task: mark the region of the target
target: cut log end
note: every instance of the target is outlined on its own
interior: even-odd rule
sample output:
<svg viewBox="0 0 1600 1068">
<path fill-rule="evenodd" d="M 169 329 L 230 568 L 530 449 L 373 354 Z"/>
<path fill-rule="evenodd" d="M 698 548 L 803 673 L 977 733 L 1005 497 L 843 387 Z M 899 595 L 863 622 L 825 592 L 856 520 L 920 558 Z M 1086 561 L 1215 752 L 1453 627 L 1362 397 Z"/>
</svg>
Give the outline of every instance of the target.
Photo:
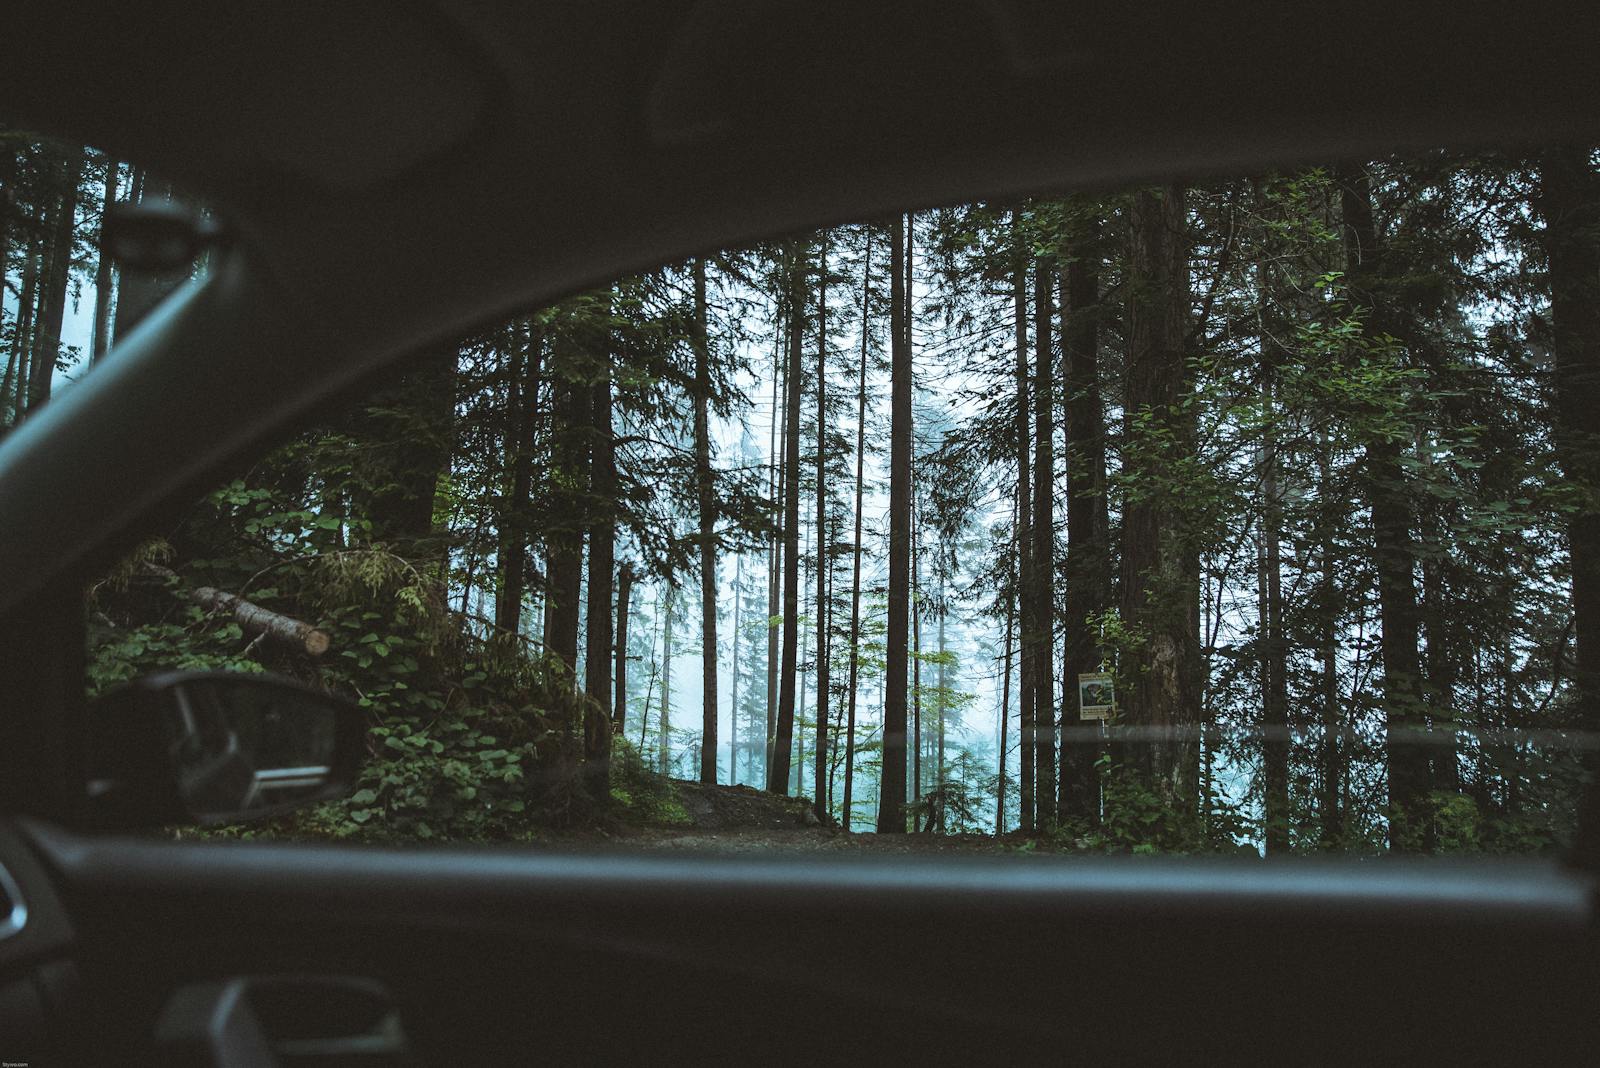
<svg viewBox="0 0 1600 1068">
<path fill-rule="evenodd" d="M 319 629 L 312 629 L 304 637 L 304 649 L 308 656 L 315 657 L 320 657 L 329 649 L 331 642 L 330 636 L 326 632 Z"/>
</svg>

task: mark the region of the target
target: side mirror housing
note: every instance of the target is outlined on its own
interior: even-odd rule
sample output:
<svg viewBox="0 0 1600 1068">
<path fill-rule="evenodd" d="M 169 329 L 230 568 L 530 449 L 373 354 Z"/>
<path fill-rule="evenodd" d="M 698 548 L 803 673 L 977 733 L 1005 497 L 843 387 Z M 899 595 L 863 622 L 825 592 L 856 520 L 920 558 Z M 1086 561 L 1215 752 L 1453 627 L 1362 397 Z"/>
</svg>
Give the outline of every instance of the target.
<svg viewBox="0 0 1600 1068">
<path fill-rule="evenodd" d="M 352 703 L 281 677 L 220 672 L 182 672 L 149 676 L 107 692 L 90 705 L 91 754 L 90 797 L 94 820 L 100 827 L 121 829 L 179 824 L 208 825 L 263 818 L 344 794 L 354 782 L 365 753 L 365 713 Z"/>
<path fill-rule="evenodd" d="M 118 203 L 107 209 L 102 225 L 101 244 L 102 251 L 126 270 L 138 273 L 170 272 L 187 268 L 206 248 L 221 242 L 226 232 L 215 222 L 179 205 L 161 201 L 148 201 L 137 204 Z"/>
</svg>

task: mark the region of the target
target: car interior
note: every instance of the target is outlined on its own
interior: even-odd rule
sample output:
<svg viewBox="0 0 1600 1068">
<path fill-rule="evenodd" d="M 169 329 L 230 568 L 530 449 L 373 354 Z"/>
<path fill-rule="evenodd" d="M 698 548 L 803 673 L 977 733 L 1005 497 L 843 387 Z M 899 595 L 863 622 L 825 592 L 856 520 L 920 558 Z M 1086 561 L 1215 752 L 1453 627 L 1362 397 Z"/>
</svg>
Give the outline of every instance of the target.
<svg viewBox="0 0 1600 1068">
<path fill-rule="evenodd" d="M 720 247 L 955 201 L 1114 187 L 1433 148 L 1600 142 L 1600 9 L 1553 3 L 1193 3 L 700 0 L 526 4 L 481 0 L 214 5 L 27 0 L 0 18 L 0 118 L 150 166 L 204 197 L 215 225 L 185 234 L 208 264 L 117 342 L 107 362 L 0 439 L 0 1060 L 7 1064 L 514 1064 L 775 1062 L 1372 1061 L 1579 1063 L 1590 1060 L 1600 978 L 1592 818 L 1571 855 L 1523 860 L 1087 858 L 1014 864 L 977 857 L 704 856 L 597 851 L 175 840 L 158 828 L 206 820 L 194 798 L 217 790 L 233 815 L 269 813 L 324 796 L 361 759 L 360 710 L 322 695 L 192 673 L 146 679 L 114 715 L 87 705 L 83 588 L 190 501 L 427 347 L 621 275 Z M 310 739 L 236 801 L 237 752 L 204 741 L 206 717 L 239 693 Z"/>
</svg>

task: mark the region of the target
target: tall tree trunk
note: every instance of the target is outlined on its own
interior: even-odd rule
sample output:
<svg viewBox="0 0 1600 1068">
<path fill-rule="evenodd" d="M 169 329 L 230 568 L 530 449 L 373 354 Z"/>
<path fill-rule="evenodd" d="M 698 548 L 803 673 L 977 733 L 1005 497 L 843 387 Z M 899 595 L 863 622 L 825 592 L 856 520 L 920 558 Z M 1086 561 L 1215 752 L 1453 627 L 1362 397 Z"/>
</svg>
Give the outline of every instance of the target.
<svg viewBox="0 0 1600 1068">
<path fill-rule="evenodd" d="M 1034 582 L 1032 632 L 1034 672 L 1035 766 L 1036 828 L 1043 833 L 1054 827 L 1058 807 L 1055 764 L 1056 719 L 1054 712 L 1054 581 L 1055 559 L 1054 516 L 1054 365 L 1052 360 L 1054 261 L 1042 255 L 1035 258 L 1035 361 L 1034 394 L 1035 430 L 1033 536 Z"/>
<path fill-rule="evenodd" d="M 453 445 L 455 406 L 455 381 L 458 352 L 456 346 L 440 346 L 421 355 L 375 394 L 358 414 L 356 434 L 366 458 L 367 489 L 358 494 L 357 508 L 369 518 L 371 541 L 382 544 L 420 569 L 436 572 L 441 590 L 445 584 L 446 543 L 434 526 L 435 500 L 440 479 L 448 473 Z"/>
<path fill-rule="evenodd" d="M 1332 480 L 1328 428 L 1320 427 L 1317 459 L 1319 492 L 1324 504 L 1324 513 L 1321 517 L 1319 588 L 1321 638 L 1319 655 L 1321 660 L 1322 780 L 1320 810 L 1323 848 L 1336 848 L 1343 843 L 1342 788 L 1343 757 L 1341 744 L 1342 726 L 1340 712 L 1338 670 L 1337 579 L 1334 570 L 1334 544 L 1332 534 L 1332 507 L 1339 503 L 1331 491 Z"/>
<path fill-rule="evenodd" d="M 1004 648 L 1002 660 L 1002 688 L 999 710 L 1000 728 L 998 758 L 996 825 L 996 837 L 1004 833 L 1004 818 L 1006 795 L 1006 773 L 1010 709 L 1012 646 L 1016 612 L 1015 571 L 1011 576 L 1014 591 L 1008 594 Z"/>
<path fill-rule="evenodd" d="M 915 491 L 913 490 L 911 525 L 911 580 L 910 605 L 912 636 L 911 662 L 912 740 L 911 794 L 913 806 L 913 830 L 920 830 L 922 817 L 921 804 L 925 786 L 922 765 L 923 749 L 920 626 L 922 607 L 920 576 L 920 545 L 921 529 Z M 915 486 L 915 458 L 913 457 L 912 479 Z"/>
<path fill-rule="evenodd" d="M 659 770 L 662 775 L 670 775 L 671 763 L 670 719 L 673 647 L 672 619 L 675 606 L 675 587 L 668 583 L 662 625 L 662 641 L 661 704 L 658 722 L 658 752 Z"/>
<path fill-rule="evenodd" d="M 98 361 L 107 351 L 110 341 L 110 315 L 113 280 L 113 264 L 102 248 L 98 256 L 95 281 L 96 291 L 91 348 L 91 362 Z M 102 230 L 107 215 L 117 201 L 120 167 L 118 160 L 107 158 L 101 219 Z"/>
<path fill-rule="evenodd" d="M 818 344 L 816 368 L 816 549 L 816 736 L 814 749 L 815 771 L 814 803 L 818 819 L 824 824 L 831 823 L 827 785 L 830 780 L 827 769 L 830 666 L 829 662 L 827 577 L 829 569 L 827 526 L 826 428 L 827 421 L 826 369 L 828 345 L 827 300 L 828 270 L 828 232 L 823 230 L 820 241 L 818 295 Z"/>
<path fill-rule="evenodd" d="M 832 824 L 833 803 L 835 796 L 835 781 L 840 763 L 839 750 L 837 739 L 840 727 L 830 692 L 828 703 L 828 737 L 825 786 L 827 814 L 823 822 Z M 836 577 L 830 556 L 827 563 L 825 596 L 826 606 L 824 625 L 828 638 L 829 665 L 827 674 L 831 679 L 831 654 L 834 618 Z"/>
<path fill-rule="evenodd" d="M 936 824 L 934 829 L 939 833 L 945 833 L 946 746 L 947 674 L 945 656 L 947 650 L 946 639 L 947 614 L 944 576 L 942 567 L 939 572 L 938 593 L 938 625 L 937 636 L 939 660 L 936 685 L 938 690 L 937 713 L 937 743 L 934 787 L 939 803 L 935 814 Z"/>
<path fill-rule="evenodd" d="M 29 396 L 29 408 L 36 408 L 50 398 L 53 377 L 61 352 L 61 335 L 70 282 L 79 184 L 85 156 L 81 148 L 67 154 L 60 167 L 61 195 L 51 217 L 50 242 L 41 294 L 41 308 L 33 350 Z"/>
<path fill-rule="evenodd" d="M 619 571 L 618 580 L 616 614 L 615 667 L 615 694 L 613 710 L 613 731 L 620 736 L 624 731 L 626 714 L 627 696 L 628 632 L 632 586 L 634 575 L 630 564 L 625 560 Z"/>
<path fill-rule="evenodd" d="M 906 740 L 909 608 L 911 556 L 912 367 L 906 330 L 907 296 L 904 280 L 903 216 L 895 216 L 891 236 L 891 436 L 889 514 L 889 558 L 881 778 L 877 826 L 878 833 L 904 833 L 906 829 Z"/>
<path fill-rule="evenodd" d="M 1194 536 L 1181 517 L 1183 487 L 1169 481 L 1194 454 L 1195 431 L 1185 347 L 1189 306 L 1187 225 L 1184 190 L 1173 186 L 1136 193 L 1130 208 L 1129 337 L 1125 362 L 1125 405 L 1131 449 L 1124 466 L 1125 475 L 1143 480 L 1155 490 L 1136 496 L 1123 508 L 1122 619 L 1147 635 L 1143 647 L 1131 655 L 1126 720 L 1153 733 L 1148 748 L 1134 756 L 1153 784 L 1180 812 L 1194 813 L 1198 804 L 1199 750 L 1195 737 L 1200 722 L 1198 624 L 1199 568 Z M 1137 429 L 1145 419 L 1155 434 L 1143 434 Z"/>
<path fill-rule="evenodd" d="M 1412 515 L 1402 463 L 1400 439 L 1386 428 L 1378 428 L 1364 445 L 1371 507 L 1381 623 L 1382 692 L 1387 732 L 1386 751 L 1389 767 L 1389 834 L 1391 850 L 1430 849 L 1433 824 L 1426 811 L 1430 774 L 1427 750 L 1419 743 L 1424 721 L 1421 681 L 1420 626 L 1414 575 L 1416 556 L 1412 535 Z M 1340 178 L 1344 242 L 1351 298 L 1361 312 L 1364 344 L 1378 351 L 1389 347 L 1403 334 L 1385 289 L 1392 283 L 1374 216 L 1369 176 L 1363 167 L 1342 170 Z"/>
<path fill-rule="evenodd" d="M 30 240 L 24 261 L 12 342 L 12 355 L 17 369 L 7 383 L 7 395 L 12 403 L 12 424 L 20 421 L 26 409 L 33 343 L 38 284 L 42 257 L 42 241 L 36 233 Z"/>
<path fill-rule="evenodd" d="M 613 630 L 612 602 L 616 531 L 615 504 L 617 482 L 612 392 L 612 333 L 608 326 L 606 351 L 600 354 L 601 363 L 590 389 L 590 508 L 588 581 L 586 590 L 584 688 L 589 699 L 585 713 L 585 758 L 591 767 L 590 784 L 596 797 L 609 797 L 607 786 L 612 730 L 606 710 L 611 689 Z M 610 314 L 613 297 L 608 293 L 605 309 Z"/>
<path fill-rule="evenodd" d="M 1068 245 L 1063 284 L 1064 409 L 1067 486 L 1067 557 L 1065 583 L 1066 634 L 1063 666 L 1064 690 L 1074 698 L 1064 702 L 1061 797 L 1063 818 L 1096 823 L 1100 812 L 1100 787 L 1097 766 L 1101 733 L 1099 724 L 1080 720 L 1075 688 L 1078 676 L 1100 670 L 1100 642 L 1088 619 L 1100 616 L 1113 606 L 1107 489 L 1105 420 L 1098 368 L 1100 251 L 1097 219 Z"/>
<path fill-rule="evenodd" d="M 1019 727 L 1020 813 L 1021 830 L 1031 833 L 1036 829 L 1035 697 L 1036 675 L 1033 634 L 1035 569 L 1033 564 L 1032 497 L 1030 477 L 1031 451 L 1028 351 L 1027 259 L 1020 212 L 1012 211 L 1013 265 L 1013 311 L 1014 315 L 1016 408 L 1015 429 L 1017 454 L 1016 521 L 1016 542 L 1018 557 L 1020 618 L 1020 669 L 1018 686 L 1021 709 Z"/>
<path fill-rule="evenodd" d="M 910 606 L 912 633 L 911 679 L 911 697 L 913 708 L 913 752 L 915 759 L 912 778 L 914 800 L 918 807 L 914 822 L 921 820 L 920 807 L 924 785 L 921 766 L 923 747 L 920 671 L 921 667 L 920 622 L 922 615 L 922 602 L 920 578 L 920 553 L 921 521 L 916 484 L 917 472 L 914 434 L 911 464 L 912 501 L 911 506 L 911 579 Z M 904 270 L 905 274 L 905 314 L 901 320 L 908 361 L 914 357 L 913 337 L 915 300 L 913 278 L 914 244 L 914 215 L 906 213 Z"/>
<path fill-rule="evenodd" d="M 777 702 L 779 687 L 779 624 L 773 621 L 779 616 L 780 582 L 780 549 L 782 538 L 782 515 L 769 545 L 768 558 L 767 639 L 766 668 L 767 678 L 763 776 L 770 774 L 776 740 Z M 785 488 L 777 448 L 780 438 L 779 427 L 782 422 L 781 439 L 787 441 L 787 383 L 788 375 L 787 346 L 788 314 L 785 310 L 780 316 L 778 331 L 780 342 L 774 352 L 774 363 L 771 431 L 768 454 L 771 459 L 770 497 L 776 509 L 782 509 L 781 498 Z M 784 384 L 784 407 L 779 410 L 779 382 Z"/>
<path fill-rule="evenodd" d="M 1465 613 L 1450 604 L 1443 557 L 1449 536 L 1449 520 L 1425 502 L 1416 518 L 1421 539 L 1433 543 L 1433 550 L 1421 555 L 1422 599 L 1419 611 L 1423 637 L 1425 685 L 1423 689 L 1428 714 L 1430 781 L 1432 790 L 1457 794 L 1461 789 L 1459 738 L 1455 722 L 1455 702 L 1460 660 L 1456 650 Z M 1435 479 L 1433 455 L 1426 427 L 1417 427 L 1416 462 L 1425 482 Z"/>
<path fill-rule="evenodd" d="M 657 658 L 660 641 L 665 635 L 665 615 L 662 610 L 664 601 L 660 581 L 654 585 L 654 608 L 661 625 L 651 636 L 651 645 L 649 657 L 651 673 L 645 687 L 645 699 L 641 714 L 639 726 L 640 730 L 638 748 L 641 762 L 648 760 L 646 741 L 649 711 L 654 700 L 658 681 L 660 676 L 660 664 Z"/>
<path fill-rule="evenodd" d="M 1595 432 L 1596 412 L 1600 412 L 1600 179 L 1590 161 L 1591 149 L 1568 147 L 1549 151 L 1540 162 L 1539 207 L 1545 223 L 1543 238 L 1548 259 L 1555 380 L 1555 429 L 1559 461 L 1566 478 L 1582 492 L 1583 506 L 1569 519 L 1567 535 L 1571 569 L 1574 646 L 1572 677 L 1577 693 L 1578 724 L 1586 731 L 1600 731 L 1600 503 L 1600 435 Z M 1589 856 L 1600 854 L 1600 793 L 1591 787 L 1585 847 Z M 1586 762 L 1592 774 L 1600 775 L 1600 758 L 1591 753 Z"/>
<path fill-rule="evenodd" d="M 782 658 L 776 735 L 767 777 L 767 790 L 777 793 L 786 793 L 790 776 L 795 720 L 798 665 L 799 579 L 800 430 L 805 303 L 804 260 L 801 249 L 791 244 L 786 251 L 788 303 L 790 317 L 784 472 L 784 526 Z"/>
<path fill-rule="evenodd" d="M 699 776 L 702 783 L 715 784 L 717 780 L 718 724 L 717 611 L 717 574 L 714 483 L 711 463 L 708 410 L 711 385 L 705 261 L 697 257 L 694 264 L 694 286 L 695 406 L 694 423 L 701 587 L 702 663 L 702 728 Z"/>
<path fill-rule="evenodd" d="M 1268 259 L 1264 253 L 1256 261 L 1257 330 L 1259 341 L 1261 403 L 1263 414 L 1259 479 L 1263 504 L 1261 547 L 1258 557 L 1258 581 L 1260 662 L 1262 679 L 1265 850 L 1270 856 L 1289 852 L 1290 822 L 1287 668 L 1281 588 L 1281 548 L 1282 512 L 1278 481 L 1276 384 L 1281 352 L 1275 340 L 1279 329 L 1267 301 L 1271 288 Z M 1258 213 L 1266 215 L 1269 210 L 1258 181 L 1254 190 Z"/>
<path fill-rule="evenodd" d="M 804 730 L 797 730 L 795 737 L 795 758 L 791 761 L 792 777 L 790 792 L 797 797 L 804 796 L 804 776 L 806 756 L 806 735 Z M 807 701 L 810 676 L 802 667 L 799 673 L 799 694 L 797 702 L 797 726 L 803 725 L 803 711 Z"/>
<path fill-rule="evenodd" d="M 1261 484 L 1263 500 L 1259 593 L 1261 612 L 1258 639 L 1262 644 L 1264 791 L 1265 843 L 1267 855 L 1287 853 L 1290 847 L 1289 744 L 1287 669 L 1281 587 L 1281 507 L 1278 488 L 1276 435 L 1273 427 L 1273 387 L 1269 376 L 1263 387 L 1263 403 L 1267 411 L 1263 437 Z"/>
<path fill-rule="evenodd" d="M 551 492 L 553 522 L 547 533 L 547 599 L 545 613 L 545 646 L 572 674 L 577 671 L 584 539 L 587 442 L 592 406 L 587 392 L 569 370 L 554 380 Z"/>
<path fill-rule="evenodd" d="M 854 768 L 860 632 L 860 608 L 864 475 L 865 420 L 871 272 L 872 226 L 866 226 L 865 233 L 861 326 L 861 347 L 859 364 L 853 548 L 849 658 L 849 683 L 847 696 L 846 747 L 844 785 L 843 822 L 846 832 L 852 829 Z"/>
<path fill-rule="evenodd" d="M 740 663 L 739 648 L 742 620 L 742 566 L 744 554 L 740 552 L 735 554 L 734 604 L 731 633 L 730 656 L 731 689 L 730 698 L 730 784 L 738 784 L 738 757 L 740 749 L 739 732 L 739 715 Z"/>
<path fill-rule="evenodd" d="M 534 433 L 542 351 L 542 336 L 530 320 L 510 330 L 512 354 L 508 392 L 507 439 L 504 450 L 511 467 L 507 501 L 500 520 L 498 556 L 499 571 L 495 615 L 496 628 L 512 635 L 520 632 L 526 587 L 526 565 L 528 546 L 527 515 L 531 502 Z"/>
<path fill-rule="evenodd" d="M 15 147 L 8 145 L 0 149 L 0 332 L 3 332 L 4 279 L 9 273 L 11 238 L 10 223 L 15 207 L 14 191 L 18 154 Z M 4 375 L 0 379 L 0 405 L 8 397 L 15 361 L 15 348 L 8 358 Z"/>
</svg>

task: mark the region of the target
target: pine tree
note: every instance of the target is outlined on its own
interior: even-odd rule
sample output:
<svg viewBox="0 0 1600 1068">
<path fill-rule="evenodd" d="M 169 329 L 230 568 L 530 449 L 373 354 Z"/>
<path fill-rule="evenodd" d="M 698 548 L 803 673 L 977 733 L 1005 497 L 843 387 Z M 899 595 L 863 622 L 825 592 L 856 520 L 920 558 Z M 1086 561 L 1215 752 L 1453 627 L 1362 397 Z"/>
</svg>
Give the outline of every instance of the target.
<svg viewBox="0 0 1600 1068">
<path fill-rule="evenodd" d="M 804 258 L 798 245 L 792 244 L 785 249 L 784 262 L 788 315 L 788 357 L 784 473 L 782 662 L 780 668 L 776 731 L 768 770 L 767 788 L 770 792 L 787 793 L 793 752 L 796 709 L 796 686 L 799 667 L 798 656 L 799 601 L 800 451 L 803 346 L 806 297 L 804 281 Z"/>
<path fill-rule="evenodd" d="M 711 460 L 708 407 L 711 390 L 710 365 L 710 340 L 708 327 L 705 260 L 697 258 L 694 263 L 694 335 L 695 357 L 694 390 L 695 421 L 694 426 L 699 534 L 702 623 L 702 683 L 703 697 L 701 741 L 700 782 L 714 784 L 717 780 L 718 722 L 717 615 L 717 570 L 715 522 L 715 491 Z"/>
<path fill-rule="evenodd" d="M 1129 333 L 1124 371 L 1125 443 L 1123 482 L 1129 489 L 1123 508 L 1121 572 L 1123 626 L 1134 628 L 1141 642 L 1124 668 L 1127 722 L 1153 731 L 1149 744 L 1133 755 L 1155 788 L 1182 811 L 1191 811 L 1198 793 L 1198 747 L 1191 731 L 1199 724 L 1198 600 L 1199 564 L 1194 532 L 1186 528 L 1180 497 L 1186 488 L 1174 479 L 1193 458 L 1195 442 L 1192 382 L 1185 349 L 1189 313 L 1188 236 L 1184 189 L 1172 186 L 1135 193 L 1129 213 Z M 1128 451 L 1128 440 L 1138 437 L 1140 448 Z"/>
<path fill-rule="evenodd" d="M 912 373 L 906 328 L 907 296 L 904 281 L 904 218 L 896 215 L 891 231 L 891 391 L 888 613 L 879 805 L 876 825 L 878 833 L 904 833 L 906 829 L 906 784 L 907 682 L 911 568 L 912 440 Z"/>
</svg>

